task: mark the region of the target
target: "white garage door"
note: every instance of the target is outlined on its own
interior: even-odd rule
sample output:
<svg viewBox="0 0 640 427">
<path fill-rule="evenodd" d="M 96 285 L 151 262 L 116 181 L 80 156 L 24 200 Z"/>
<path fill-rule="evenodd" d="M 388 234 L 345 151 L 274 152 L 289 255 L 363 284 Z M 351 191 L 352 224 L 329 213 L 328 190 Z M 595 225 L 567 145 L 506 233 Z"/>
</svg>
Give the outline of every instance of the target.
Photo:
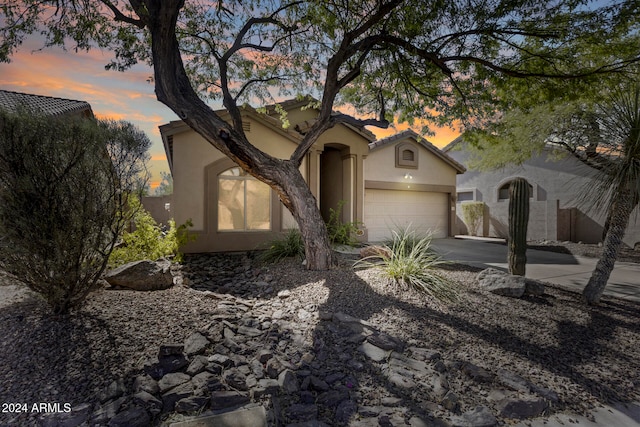
<svg viewBox="0 0 640 427">
<path fill-rule="evenodd" d="M 410 226 L 414 230 L 424 232 L 428 229 L 433 233 L 433 237 L 447 237 L 448 227 L 448 194 L 443 193 L 373 189 L 365 189 L 365 202 L 364 223 L 368 231 L 368 240 L 372 242 L 381 241 L 391 237 L 394 229 Z"/>
</svg>

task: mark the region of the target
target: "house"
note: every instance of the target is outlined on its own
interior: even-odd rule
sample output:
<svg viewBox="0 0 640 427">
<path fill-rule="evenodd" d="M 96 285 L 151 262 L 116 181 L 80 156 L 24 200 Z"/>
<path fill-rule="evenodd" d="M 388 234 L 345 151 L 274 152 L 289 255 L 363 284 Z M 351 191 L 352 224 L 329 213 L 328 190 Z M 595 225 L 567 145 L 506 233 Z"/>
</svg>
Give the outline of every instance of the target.
<svg viewBox="0 0 640 427">
<path fill-rule="evenodd" d="M 452 236 L 456 233 L 455 190 L 456 175 L 464 173 L 465 167 L 459 163 L 412 130 L 408 130 L 392 136 L 369 143 L 369 152 L 365 164 L 365 208 L 364 223 L 367 227 L 370 241 L 380 241 L 391 237 L 393 229 L 408 227 L 418 230 L 429 230 L 433 237 L 439 238 Z"/>
<path fill-rule="evenodd" d="M 455 228 L 455 175 L 464 171 L 462 166 L 414 133 L 405 133 L 379 141 L 367 129 L 349 124 L 340 124 L 325 132 L 314 145 L 301 165 L 300 170 L 316 199 L 323 218 L 328 221 L 331 211 L 341 205 L 341 221 L 358 223 L 361 241 L 378 241 L 390 236 L 392 227 L 411 223 L 417 227 L 436 228 L 438 236 L 449 236 Z M 175 121 L 159 127 L 173 179 L 173 196 L 171 209 L 178 224 L 191 219 L 196 240 L 184 248 L 185 252 L 206 252 L 252 250 L 279 236 L 282 231 L 297 226 L 292 216 L 269 187 L 244 172 L 234 163 L 181 121 Z M 279 110 L 271 106 L 261 113 L 249 107 L 242 108 L 243 127 L 250 142 L 263 151 L 280 158 L 289 158 L 317 116 L 318 111 L 309 107 L 310 99 L 284 101 L 280 106 L 286 113 L 290 127 L 283 128 Z M 228 120 L 228 114 L 223 110 L 217 113 Z"/>
<path fill-rule="evenodd" d="M 481 227 L 477 231 L 477 235 L 506 238 L 508 230 L 508 188 L 511 181 L 517 177 L 525 178 L 530 185 L 530 211 L 527 240 L 568 241 L 590 243 L 602 242 L 606 216 L 580 200 L 580 195 L 595 185 L 595 171 L 569 155 L 559 159 L 553 154 L 553 147 L 547 147 L 538 154 L 518 166 L 512 166 L 492 171 L 483 171 L 469 170 L 457 177 L 457 207 L 459 228 L 457 234 L 471 234 L 461 217 L 461 205 L 467 202 L 484 202 L 485 212 Z M 467 164 L 471 155 L 467 149 L 462 135 L 443 148 L 448 155 L 463 164 Z M 629 247 L 640 247 L 640 223 L 636 222 L 628 226 L 624 241 Z M 637 217 L 636 211 L 631 218 L 632 223 Z"/>
<path fill-rule="evenodd" d="M 78 115 L 82 117 L 94 117 L 90 104 L 86 102 L 74 100 L 45 96 L 21 93 L 12 91 L 0 90 L 0 108 L 12 112 L 16 112 L 22 107 L 26 108 L 33 111 L 37 111 L 49 116 L 72 115 Z"/>
</svg>

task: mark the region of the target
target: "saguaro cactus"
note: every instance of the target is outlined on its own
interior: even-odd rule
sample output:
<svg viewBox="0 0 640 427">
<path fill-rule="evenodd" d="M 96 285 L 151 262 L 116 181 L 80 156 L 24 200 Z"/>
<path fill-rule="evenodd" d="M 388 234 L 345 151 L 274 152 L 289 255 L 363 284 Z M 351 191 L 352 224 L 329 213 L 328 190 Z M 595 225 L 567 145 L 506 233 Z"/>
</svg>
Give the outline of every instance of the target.
<svg viewBox="0 0 640 427">
<path fill-rule="evenodd" d="M 524 276 L 526 267 L 526 240 L 529 215 L 529 183 L 523 178 L 516 178 L 510 183 L 509 190 L 509 204 L 508 219 L 509 223 L 508 246 L 508 257 L 509 273 L 515 275 Z"/>
</svg>

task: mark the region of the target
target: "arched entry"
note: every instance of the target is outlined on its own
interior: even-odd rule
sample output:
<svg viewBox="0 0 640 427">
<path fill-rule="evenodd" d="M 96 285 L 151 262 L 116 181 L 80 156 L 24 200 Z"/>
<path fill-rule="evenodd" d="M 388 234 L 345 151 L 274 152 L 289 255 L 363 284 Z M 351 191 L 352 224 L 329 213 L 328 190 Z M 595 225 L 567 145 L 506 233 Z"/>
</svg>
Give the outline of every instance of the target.
<svg viewBox="0 0 640 427">
<path fill-rule="evenodd" d="M 355 155 L 351 154 L 349 146 L 335 143 L 336 144 L 325 144 L 324 149 L 320 156 L 320 189 L 319 194 L 320 210 L 324 220 L 328 222 L 330 215 L 330 209 L 337 209 L 341 201 L 343 201 L 341 221 L 348 222 L 354 221 L 355 187 Z"/>
</svg>

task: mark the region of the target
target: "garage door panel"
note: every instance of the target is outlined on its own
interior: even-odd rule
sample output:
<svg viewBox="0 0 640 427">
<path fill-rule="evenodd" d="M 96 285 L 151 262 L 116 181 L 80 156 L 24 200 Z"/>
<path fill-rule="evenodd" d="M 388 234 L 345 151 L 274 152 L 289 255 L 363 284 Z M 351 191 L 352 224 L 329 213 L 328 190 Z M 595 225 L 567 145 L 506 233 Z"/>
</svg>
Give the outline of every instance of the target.
<svg viewBox="0 0 640 427">
<path fill-rule="evenodd" d="M 408 226 L 421 232 L 431 231 L 435 237 L 446 237 L 448 230 L 448 195 L 443 193 L 372 189 L 365 189 L 365 204 L 364 223 L 368 230 L 370 241 L 380 241 L 391 237 L 394 229 Z"/>
</svg>

